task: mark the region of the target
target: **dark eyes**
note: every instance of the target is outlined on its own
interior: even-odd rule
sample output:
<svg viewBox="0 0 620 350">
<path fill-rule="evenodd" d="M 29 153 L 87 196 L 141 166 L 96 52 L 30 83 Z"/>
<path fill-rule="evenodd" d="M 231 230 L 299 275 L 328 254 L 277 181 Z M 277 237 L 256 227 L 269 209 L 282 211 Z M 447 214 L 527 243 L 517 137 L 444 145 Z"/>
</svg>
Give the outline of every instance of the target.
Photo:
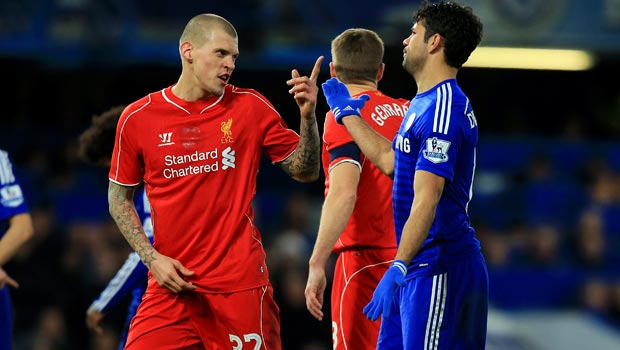
<svg viewBox="0 0 620 350">
<path fill-rule="evenodd" d="M 221 58 L 228 56 L 232 56 L 233 60 L 236 60 L 238 57 L 238 55 L 231 55 L 231 53 L 229 51 L 225 50 L 216 50 L 215 52 L 218 57 L 223 57 Z"/>
</svg>

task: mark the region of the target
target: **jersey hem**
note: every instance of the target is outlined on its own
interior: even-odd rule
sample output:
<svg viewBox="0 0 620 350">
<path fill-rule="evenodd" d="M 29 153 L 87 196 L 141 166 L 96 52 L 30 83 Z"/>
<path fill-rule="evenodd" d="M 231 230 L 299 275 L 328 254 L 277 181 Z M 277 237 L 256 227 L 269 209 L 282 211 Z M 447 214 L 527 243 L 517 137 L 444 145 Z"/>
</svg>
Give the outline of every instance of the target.
<svg viewBox="0 0 620 350">
<path fill-rule="evenodd" d="M 141 182 L 140 182 L 133 184 L 126 184 L 115 180 L 111 178 L 109 178 L 109 181 L 122 186 L 130 187 L 134 187 L 140 185 Z"/>
<path fill-rule="evenodd" d="M 209 290 L 199 287 L 191 293 L 217 294 L 222 294 L 242 292 L 245 291 L 262 287 L 265 287 L 269 285 L 269 281 L 266 281 L 259 283 L 241 287 L 233 289 Z M 162 294 L 175 294 L 162 287 L 158 285 L 151 287 L 150 285 L 146 288 L 145 293 Z"/>
<path fill-rule="evenodd" d="M 344 163 L 351 163 L 356 165 L 359 169 L 360 173 L 362 172 L 362 167 L 360 163 L 352 159 L 344 159 L 332 164 L 331 163 L 328 169 L 328 173 L 331 172 L 332 169 L 338 165 Z"/>
</svg>

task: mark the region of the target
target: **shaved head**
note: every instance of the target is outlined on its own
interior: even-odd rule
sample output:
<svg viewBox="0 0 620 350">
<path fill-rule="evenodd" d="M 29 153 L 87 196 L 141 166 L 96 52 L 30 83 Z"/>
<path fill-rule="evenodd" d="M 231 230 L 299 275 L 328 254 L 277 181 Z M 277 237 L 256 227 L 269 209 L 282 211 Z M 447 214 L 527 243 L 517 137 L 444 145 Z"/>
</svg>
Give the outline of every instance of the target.
<svg viewBox="0 0 620 350">
<path fill-rule="evenodd" d="M 180 38 L 180 43 L 188 41 L 194 44 L 195 46 L 200 47 L 211 38 L 214 29 L 221 29 L 227 34 L 234 38 L 237 38 L 237 33 L 233 25 L 223 17 L 213 14 L 201 14 L 192 18 L 187 24 Z"/>
</svg>

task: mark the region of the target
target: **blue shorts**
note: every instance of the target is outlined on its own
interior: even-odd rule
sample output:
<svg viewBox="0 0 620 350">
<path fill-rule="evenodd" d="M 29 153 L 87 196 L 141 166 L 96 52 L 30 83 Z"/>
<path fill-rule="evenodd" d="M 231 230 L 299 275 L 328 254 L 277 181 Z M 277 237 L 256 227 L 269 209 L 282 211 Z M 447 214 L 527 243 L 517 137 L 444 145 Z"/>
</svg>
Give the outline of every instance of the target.
<svg viewBox="0 0 620 350">
<path fill-rule="evenodd" d="M 488 309 L 488 275 L 483 255 L 479 252 L 446 266 L 446 272 L 436 275 L 422 275 L 409 280 L 405 286 L 398 289 L 393 302 L 389 318 L 382 321 L 377 350 L 433 350 L 437 349 L 464 350 L 485 350 Z"/>
<path fill-rule="evenodd" d="M 9 288 L 6 284 L 3 288 L 0 288 L 0 350 L 11 350 L 11 344 L 13 323 L 12 308 L 11 301 L 9 293 Z"/>
</svg>

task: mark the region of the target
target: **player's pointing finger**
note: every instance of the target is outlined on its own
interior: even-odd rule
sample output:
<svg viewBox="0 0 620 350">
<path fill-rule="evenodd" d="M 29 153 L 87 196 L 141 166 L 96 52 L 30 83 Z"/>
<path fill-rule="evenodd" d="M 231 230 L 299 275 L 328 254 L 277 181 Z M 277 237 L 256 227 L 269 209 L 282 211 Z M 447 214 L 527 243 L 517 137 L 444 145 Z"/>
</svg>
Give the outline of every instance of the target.
<svg viewBox="0 0 620 350">
<path fill-rule="evenodd" d="M 315 64 L 311 73 L 310 80 L 315 81 L 316 81 L 320 72 L 321 65 L 323 61 L 324 57 L 325 56 L 319 56 Z"/>
</svg>

